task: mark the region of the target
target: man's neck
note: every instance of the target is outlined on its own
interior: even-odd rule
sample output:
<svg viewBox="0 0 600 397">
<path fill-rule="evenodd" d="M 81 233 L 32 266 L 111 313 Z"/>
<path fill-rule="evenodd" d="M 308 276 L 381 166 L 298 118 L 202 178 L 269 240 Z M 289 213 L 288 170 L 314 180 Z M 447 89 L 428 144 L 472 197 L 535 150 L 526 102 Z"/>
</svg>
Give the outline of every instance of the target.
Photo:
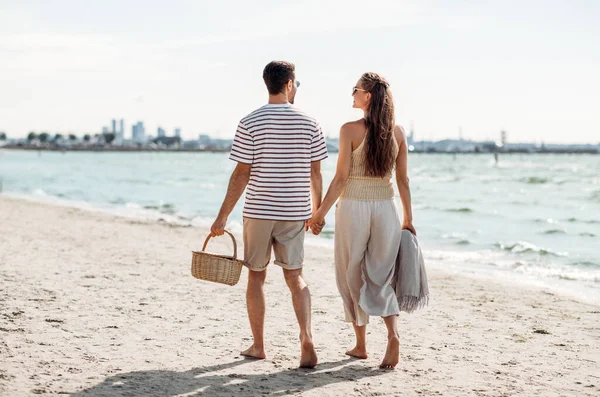
<svg viewBox="0 0 600 397">
<path fill-rule="evenodd" d="M 287 104 L 288 102 L 288 100 L 287 95 L 283 94 L 279 94 L 277 95 L 269 95 L 268 105 L 269 104 Z"/>
</svg>

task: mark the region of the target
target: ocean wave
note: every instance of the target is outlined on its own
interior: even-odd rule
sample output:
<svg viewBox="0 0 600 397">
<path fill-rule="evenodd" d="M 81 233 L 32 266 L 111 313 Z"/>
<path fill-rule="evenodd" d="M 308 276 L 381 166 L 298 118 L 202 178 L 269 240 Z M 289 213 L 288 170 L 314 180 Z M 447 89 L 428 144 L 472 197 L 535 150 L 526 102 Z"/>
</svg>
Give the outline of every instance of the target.
<svg viewBox="0 0 600 397">
<path fill-rule="evenodd" d="M 494 246 L 502 250 L 517 254 L 536 253 L 543 256 L 548 255 L 559 257 L 564 257 L 568 256 L 568 252 L 556 252 L 549 249 L 538 247 L 535 245 L 525 241 L 521 241 L 519 242 L 506 244 L 502 243 L 495 243 Z"/>
<path fill-rule="evenodd" d="M 118 182 L 121 182 L 126 183 L 130 185 L 151 185 L 155 183 L 154 181 L 148 179 L 132 178 L 122 178 L 124 179 L 119 179 Z"/>
<path fill-rule="evenodd" d="M 599 265 L 591 263 L 588 265 L 580 265 L 585 262 L 576 262 L 568 266 L 557 265 L 553 264 L 542 264 L 538 262 L 529 262 L 520 260 L 515 262 L 506 262 L 495 264 L 497 266 L 509 269 L 518 273 L 530 275 L 536 277 L 550 278 L 571 281 L 600 283 L 600 271 L 588 268 L 600 267 Z"/>
<path fill-rule="evenodd" d="M 168 203 L 158 203 L 160 204 L 156 204 L 144 205 L 143 208 L 145 209 L 158 211 L 158 212 L 167 214 L 172 215 L 176 213 L 176 209 L 174 204 Z"/>
<path fill-rule="evenodd" d="M 555 224 L 559 223 L 558 221 L 551 218 L 541 219 L 543 218 L 537 218 L 532 220 L 534 221 L 532 222 L 536 223 L 540 223 Z"/>
<path fill-rule="evenodd" d="M 441 236 L 443 239 L 450 240 L 455 240 L 454 243 L 456 245 L 469 245 L 472 243 L 466 236 L 466 234 L 462 233 L 451 233 L 449 234 L 444 234 Z"/>
<path fill-rule="evenodd" d="M 512 201 L 508 204 L 515 205 L 524 206 L 528 206 L 528 207 L 532 205 L 532 204 L 533 203 L 529 202 L 522 201 L 516 200 Z"/>
<path fill-rule="evenodd" d="M 42 189 L 39 188 L 32 191 L 33 195 L 38 196 L 47 197 L 51 196 L 49 194 Z"/>
<path fill-rule="evenodd" d="M 474 211 L 474 210 L 468 207 L 463 207 L 459 208 L 453 208 L 447 209 L 444 211 L 448 212 L 465 213 L 473 213 Z"/>
<path fill-rule="evenodd" d="M 486 184 L 500 182 L 504 181 L 507 179 L 494 176 L 482 175 L 475 178 L 481 183 Z"/>
<path fill-rule="evenodd" d="M 587 267 L 593 267 L 600 268 L 600 263 L 596 263 L 591 261 L 587 261 L 583 260 L 585 261 L 577 261 L 570 264 L 574 266 Z"/>
<path fill-rule="evenodd" d="M 596 224 L 600 224 L 600 220 L 591 219 L 585 220 L 583 220 L 573 217 L 567 219 L 567 222 L 572 223 L 577 223 Z"/>
<path fill-rule="evenodd" d="M 578 236 L 587 237 L 596 237 L 596 234 L 589 232 L 583 232 L 578 234 L 580 235 Z"/>
<path fill-rule="evenodd" d="M 596 190 L 590 194 L 589 199 L 593 201 L 600 201 L 600 190 Z"/>
<path fill-rule="evenodd" d="M 548 229 L 543 232 L 543 234 L 547 235 L 562 234 L 567 234 L 567 232 L 563 229 Z"/>
<path fill-rule="evenodd" d="M 529 184 L 545 184 L 552 181 L 550 180 L 552 179 L 540 177 L 537 177 L 533 176 L 535 177 L 530 177 L 522 178 L 518 181 Z"/>
</svg>

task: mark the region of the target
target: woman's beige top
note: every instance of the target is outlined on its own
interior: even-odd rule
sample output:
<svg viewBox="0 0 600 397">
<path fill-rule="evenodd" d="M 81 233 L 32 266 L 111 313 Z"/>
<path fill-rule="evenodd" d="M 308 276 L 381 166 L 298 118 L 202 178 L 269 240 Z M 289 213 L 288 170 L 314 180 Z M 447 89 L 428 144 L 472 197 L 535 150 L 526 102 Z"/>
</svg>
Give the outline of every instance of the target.
<svg viewBox="0 0 600 397">
<path fill-rule="evenodd" d="M 352 153 L 349 178 L 346 186 L 340 197 L 344 199 L 360 200 L 365 201 L 380 201 L 393 199 L 395 195 L 392 180 L 392 172 L 382 178 L 367 176 L 366 169 L 366 153 L 364 149 L 366 137 L 361 143 Z M 398 155 L 399 147 L 395 137 L 392 137 L 394 144 L 395 157 Z"/>
</svg>

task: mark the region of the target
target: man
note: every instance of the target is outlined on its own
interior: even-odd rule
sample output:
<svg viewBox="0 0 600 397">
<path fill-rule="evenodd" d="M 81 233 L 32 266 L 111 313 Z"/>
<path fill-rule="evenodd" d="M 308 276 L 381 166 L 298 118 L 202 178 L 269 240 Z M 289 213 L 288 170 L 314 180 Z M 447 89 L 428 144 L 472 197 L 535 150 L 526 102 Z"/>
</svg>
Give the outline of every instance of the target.
<svg viewBox="0 0 600 397">
<path fill-rule="evenodd" d="M 292 106 L 299 84 L 295 77 L 295 66 L 290 62 L 273 61 L 264 68 L 263 77 L 269 93 L 268 104 L 258 109 L 242 119 L 237 129 L 229 158 L 238 162 L 230 180 L 227 193 L 218 215 L 211 229 L 211 236 L 223 235 L 227 219 L 244 190 L 248 186 L 243 213 L 244 260 L 249 266 L 248 284 L 246 297 L 247 307 L 254 344 L 241 355 L 261 359 L 266 358 L 263 336 L 265 311 L 265 300 L 263 288 L 272 249 L 275 255 L 274 263 L 282 267 L 286 282 L 291 292 L 293 305 L 300 328 L 301 355 L 300 367 L 313 368 L 317 363 L 311 328 L 311 299 L 309 290 L 302 276 L 304 249 L 304 235 L 306 222 L 321 204 L 322 192 L 322 181 L 320 161 L 328 157 L 323 134 L 319 125 L 314 119 Z"/>
</svg>

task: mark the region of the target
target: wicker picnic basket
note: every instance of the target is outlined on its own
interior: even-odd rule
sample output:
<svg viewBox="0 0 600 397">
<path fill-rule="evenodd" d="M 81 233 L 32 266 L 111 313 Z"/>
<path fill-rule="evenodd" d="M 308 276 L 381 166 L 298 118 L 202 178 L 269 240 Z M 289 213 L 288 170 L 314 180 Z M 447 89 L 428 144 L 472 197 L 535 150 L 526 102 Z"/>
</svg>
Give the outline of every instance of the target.
<svg viewBox="0 0 600 397">
<path fill-rule="evenodd" d="M 205 252 L 208 243 L 212 236 L 209 235 L 206 239 L 203 246 L 202 251 L 192 251 L 192 266 L 191 270 L 192 276 L 198 279 L 225 284 L 234 286 L 239 280 L 243 264 L 243 261 L 237 259 L 237 244 L 233 235 L 227 231 L 225 231 L 231 238 L 233 242 L 233 256 L 218 255 Z"/>
</svg>

